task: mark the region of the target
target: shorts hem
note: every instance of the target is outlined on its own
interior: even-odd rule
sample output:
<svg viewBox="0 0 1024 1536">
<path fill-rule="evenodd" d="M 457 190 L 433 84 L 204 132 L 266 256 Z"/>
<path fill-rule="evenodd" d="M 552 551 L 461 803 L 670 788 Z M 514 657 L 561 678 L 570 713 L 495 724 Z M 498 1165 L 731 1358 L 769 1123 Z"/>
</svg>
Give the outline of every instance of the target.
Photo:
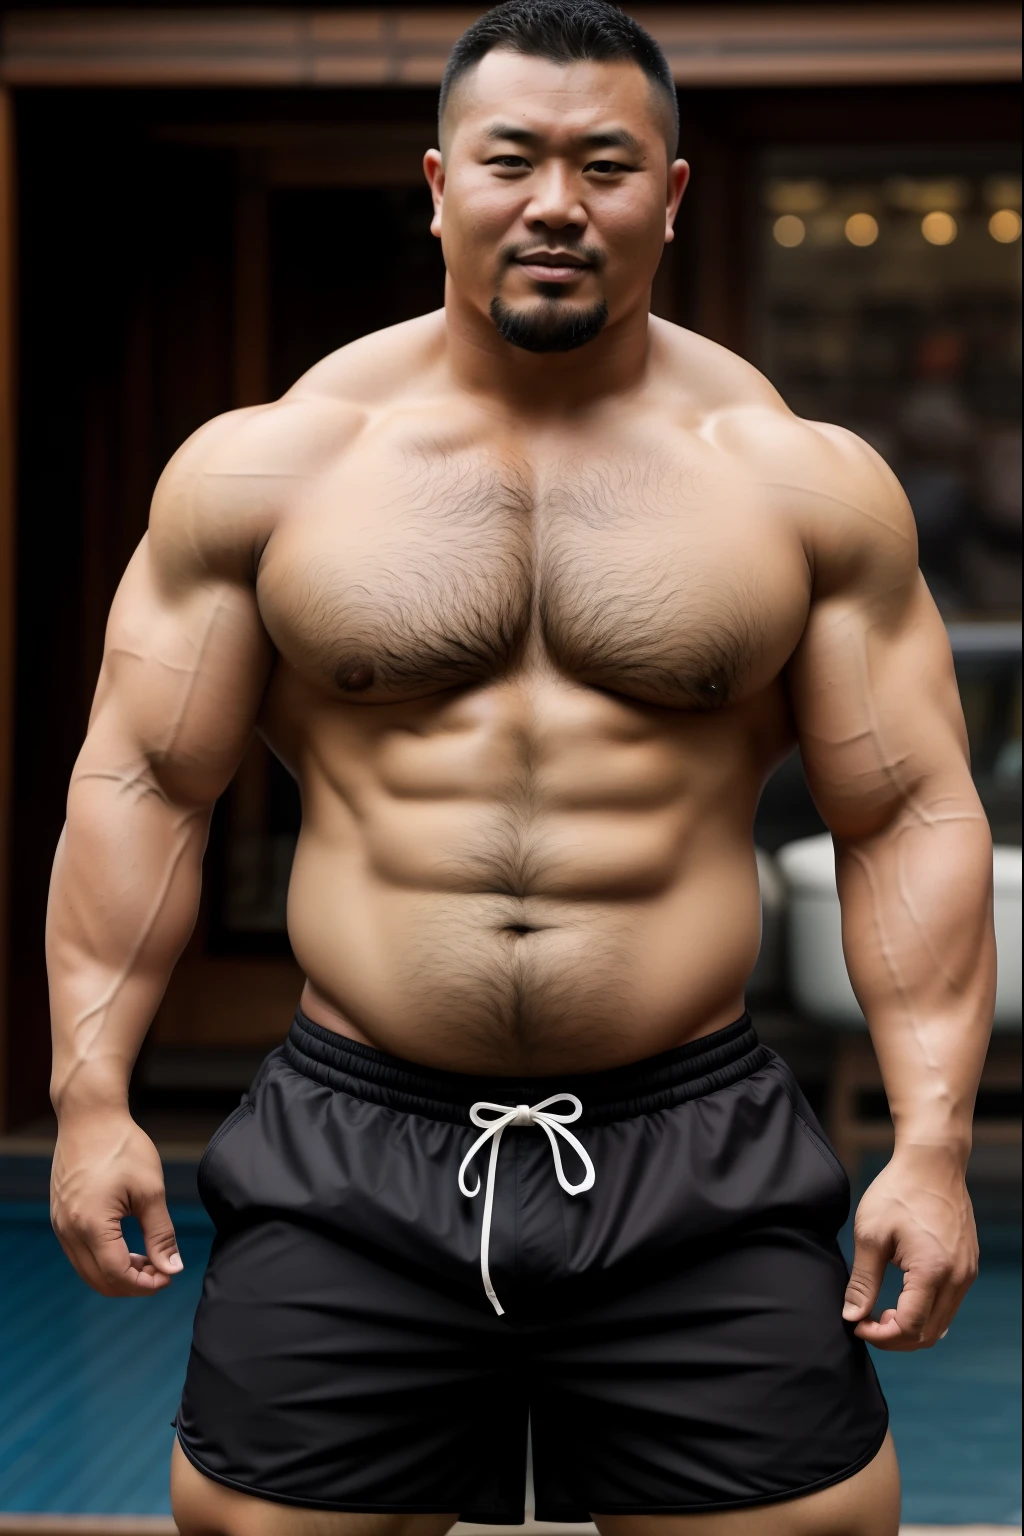
<svg viewBox="0 0 1024 1536">
<path fill-rule="evenodd" d="M 660 1503 L 656 1505 L 635 1503 L 595 1506 L 587 1516 L 574 1518 L 590 1518 L 594 1515 L 639 1515 L 658 1514 L 701 1515 L 743 1509 L 754 1509 L 797 1499 L 828 1488 L 852 1477 L 872 1461 L 881 1449 L 889 1429 L 889 1416 L 887 1411 L 881 1432 L 875 1436 L 866 1451 L 840 1471 L 799 1487 L 778 1493 L 728 1501 L 681 1505 Z M 538 1507 L 535 1519 L 550 1521 L 564 1521 L 571 1518 L 565 1514 L 541 1513 Z"/>
<path fill-rule="evenodd" d="M 185 1443 L 180 1431 L 176 1431 L 178 1443 L 189 1461 L 205 1476 L 238 1492 L 284 1505 L 338 1512 L 393 1514 L 444 1514 L 455 1513 L 459 1519 L 458 1511 L 453 1511 L 450 1502 L 430 1504 L 417 1503 L 341 1502 L 304 1498 L 270 1491 L 246 1484 L 214 1471 L 204 1464 Z M 473 1518 L 485 1523 L 498 1523 L 486 1520 L 485 1516 L 474 1515 Z M 501 1516 L 500 1523 L 523 1523 Z"/>
</svg>

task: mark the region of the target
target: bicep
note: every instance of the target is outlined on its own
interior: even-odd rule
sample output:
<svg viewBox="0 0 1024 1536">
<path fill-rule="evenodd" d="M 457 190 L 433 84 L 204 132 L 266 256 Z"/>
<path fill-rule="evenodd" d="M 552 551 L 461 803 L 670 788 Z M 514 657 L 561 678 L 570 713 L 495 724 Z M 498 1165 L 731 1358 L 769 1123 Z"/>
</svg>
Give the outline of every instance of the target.
<svg viewBox="0 0 1024 1536">
<path fill-rule="evenodd" d="M 786 670 L 801 753 L 812 795 L 827 825 L 838 838 L 855 839 L 878 833 L 907 807 L 928 816 L 946 795 L 956 796 L 970 781 L 968 744 L 947 632 L 915 561 L 910 569 L 877 569 L 870 564 L 852 581 L 813 603 L 804 635 Z"/>
<path fill-rule="evenodd" d="M 111 606 L 100 673 L 79 766 L 116 774 L 150 776 L 168 798 L 187 805 L 211 805 L 229 783 L 251 736 L 274 654 L 261 621 L 251 583 L 222 574 L 212 575 L 190 560 L 174 561 L 151 531 L 144 536 L 127 567 Z"/>
</svg>

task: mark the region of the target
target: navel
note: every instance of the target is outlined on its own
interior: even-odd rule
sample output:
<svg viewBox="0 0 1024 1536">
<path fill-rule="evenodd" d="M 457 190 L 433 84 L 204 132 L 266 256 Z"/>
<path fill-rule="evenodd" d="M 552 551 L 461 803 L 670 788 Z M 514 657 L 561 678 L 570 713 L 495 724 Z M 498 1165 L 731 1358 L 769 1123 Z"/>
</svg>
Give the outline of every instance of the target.
<svg viewBox="0 0 1024 1536">
<path fill-rule="evenodd" d="M 334 675 L 336 684 L 342 691 L 356 693 L 363 692 L 374 684 L 375 670 L 372 662 L 356 658 L 343 661 L 337 668 Z"/>
</svg>

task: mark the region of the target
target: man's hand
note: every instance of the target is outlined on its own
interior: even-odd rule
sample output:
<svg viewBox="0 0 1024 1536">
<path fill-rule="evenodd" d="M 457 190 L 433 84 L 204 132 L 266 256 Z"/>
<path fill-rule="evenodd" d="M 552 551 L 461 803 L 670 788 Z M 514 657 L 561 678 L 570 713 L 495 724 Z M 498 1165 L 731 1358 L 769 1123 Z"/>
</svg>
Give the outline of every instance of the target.
<svg viewBox="0 0 1024 1536">
<path fill-rule="evenodd" d="M 842 1313 L 845 1321 L 857 1320 L 856 1335 L 883 1350 L 908 1351 L 930 1347 L 944 1335 L 978 1271 L 978 1243 L 973 1211 L 965 1183 L 962 1159 L 942 1146 L 900 1146 L 863 1196 L 854 1219 L 855 1255 Z M 877 1322 L 871 1316 L 889 1260 L 904 1270 L 904 1284 L 896 1309 L 885 1309 Z"/>
<path fill-rule="evenodd" d="M 163 1172 L 158 1149 L 127 1112 L 106 1107 L 90 1112 L 80 1110 L 60 1121 L 51 1174 L 51 1225 L 76 1272 L 94 1289 L 104 1296 L 142 1296 L 165 1288 L 182 1266 L 165 1198 Z M 136 1216 L 143 1230 L 146 1254 L 129 1253 L 119 1223 L 128 1213 Z"/>
</svg>

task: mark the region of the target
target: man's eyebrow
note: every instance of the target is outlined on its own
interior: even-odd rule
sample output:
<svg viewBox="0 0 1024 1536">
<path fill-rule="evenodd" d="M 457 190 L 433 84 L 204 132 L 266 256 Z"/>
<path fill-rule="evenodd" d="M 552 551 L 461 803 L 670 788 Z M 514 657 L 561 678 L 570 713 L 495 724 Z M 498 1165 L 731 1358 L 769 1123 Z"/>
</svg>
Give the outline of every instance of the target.
<svg viewBox="0 0 1024 1536">
<path fill-rule="evenodd" d="M 643 154 L 643 147 L 639 139 L 625 128 L 609 128 L 579 135 L 572 141 L 587 148 L 621 148 L 638 157 Z M 543 134 L 515 125 L 496 123 L 485 129 L 485 138 L 490 141 L 498 140 L 531 146 L 541 142 Z"/>
<path fill-rule="evenodd" d="M 621 148 L 638 157 L 644 152 L 639 139 L 623 127 L 594 132 L 583 136 L 582 142 L 589 148 Z"/>
</svg>

